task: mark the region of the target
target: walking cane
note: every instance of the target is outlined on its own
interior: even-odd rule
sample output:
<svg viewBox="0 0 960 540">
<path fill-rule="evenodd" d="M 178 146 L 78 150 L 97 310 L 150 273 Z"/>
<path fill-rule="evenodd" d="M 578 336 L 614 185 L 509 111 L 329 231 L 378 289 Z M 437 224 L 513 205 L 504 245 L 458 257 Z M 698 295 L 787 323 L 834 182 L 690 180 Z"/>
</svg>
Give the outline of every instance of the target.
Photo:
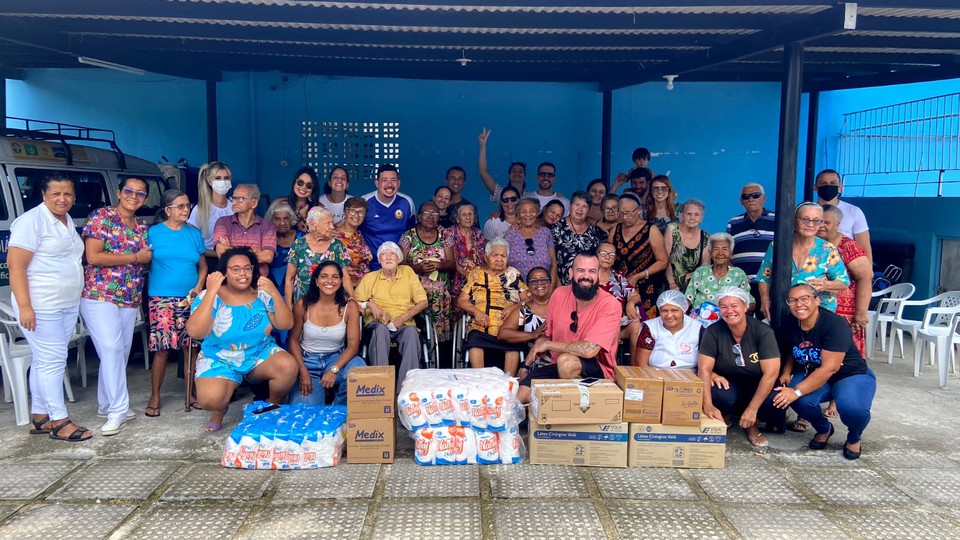
<svg viewBox="0 0 960 540">
<path fill-rule="evenodd" d="M 184 412 L 191 412 L 192 409 L 191 404 L 193 391 L 194 373 L 194 354 L 195 344 L 192 339 L 190 344 L 187 348 L 184 363 L 185 389 L 185 399 Z"/>
</svg>

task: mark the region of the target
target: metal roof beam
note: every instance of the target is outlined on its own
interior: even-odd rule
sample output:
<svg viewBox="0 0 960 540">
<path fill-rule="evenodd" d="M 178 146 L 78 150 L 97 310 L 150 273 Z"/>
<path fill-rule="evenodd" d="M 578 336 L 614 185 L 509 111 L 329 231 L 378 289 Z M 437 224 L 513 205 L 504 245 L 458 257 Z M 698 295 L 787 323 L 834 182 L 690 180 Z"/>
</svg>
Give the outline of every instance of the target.
<svg viewBox="0 0 960 540">
<path fill-rule="evenodd" d="M 808 83 L 809 88 L 821 91 L 825 91 L 906 84 L 922 82 L 960 78 L 960 65 L 951 65 L 934 68 L 925 68 L 898 70 L 870 75 L 846 77 L 838 77 L 826 80 Z"/>
<path fill-rule="evenodd" d="M 642 70 L 637 76 L 602 84 L 602 88 L 615 89 L 660 79 L 665 75 L 675 74 L 680 75 L 739 59 L 747 58 L 763 52 L 772 50 L 789 43 L 800 43 L 846 30 L 855 29 L 857 5 L 852 3 L 844 3 L 808 17 L 801 21 L 781 26 L 772 27 L 755 34 L 734 40 L 728 43 L 712 47 L 707 51 L 686 54 L 670 63 L 658 65 L 651 69 Z"/>
<path fill-rule="evenodd" d="M 923 17 L 891 17 L 865 16 L 858 17 L 857 30 L 877 31 L 919 32 L 930 33 L 956 33 L 960 27 L 960 22 L 955 19 Z"/>
</svg>

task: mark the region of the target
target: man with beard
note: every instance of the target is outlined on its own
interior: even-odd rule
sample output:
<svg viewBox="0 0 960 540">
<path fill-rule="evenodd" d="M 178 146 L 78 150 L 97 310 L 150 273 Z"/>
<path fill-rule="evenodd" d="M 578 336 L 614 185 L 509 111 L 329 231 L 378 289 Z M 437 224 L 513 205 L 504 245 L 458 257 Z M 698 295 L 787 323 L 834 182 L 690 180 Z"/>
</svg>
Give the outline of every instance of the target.
<svg viewBox="0 0 960 540">
<path fill-rule="evenodd" d="M 448 215 L 456 216 L 460 207 L 466 205 L 475 205 L 461 195 L 465 186 L 466 178 L 465 170 L 461 167 L 456 165 L 448 168 L 445 179 L 445 184 L 451 192 L 450 204 L 447 210 Z"/>
<path fill-rule="evenodd" d="M 538 338 L 527 357 L 528 364 L 521 366 L 520 375 L 524 375 L 518 395 L 522 403 L 529 403 L 531 397 L 530 384 L 533 379 L 578 379 L 588 377 L 613 379 L 620 327 L 621 304 L 611 294 L 599 289 L 599 260 L 594 253 L 580 253 L 575 257 L 569 273 L 572 283 L 558 288 L 552 295 L 547 312 L 544 335 Z M 540 367 L 531 367 L 533 360 L 546 351 L 551 354 L 553 363 Z"/>
<path fill-rule="evenodd" d="M 553 163 L 547 162 L 543 162 L 538 166 L 537 175 L 538 189 L 535 191 L 529 191 L 523 194 L 521 198 L 528 199 L 535 199 L 539 201 L 541 208 L 545 208 L 547 203 L 553 200 L 557 200 L 561 202 L 564 208 L 564 216 L 569 215 L 570 205 L 570 201 L 563 195 L 553 190 L 553 187 L 557 180 L 556 167 Z"/>
</svg>

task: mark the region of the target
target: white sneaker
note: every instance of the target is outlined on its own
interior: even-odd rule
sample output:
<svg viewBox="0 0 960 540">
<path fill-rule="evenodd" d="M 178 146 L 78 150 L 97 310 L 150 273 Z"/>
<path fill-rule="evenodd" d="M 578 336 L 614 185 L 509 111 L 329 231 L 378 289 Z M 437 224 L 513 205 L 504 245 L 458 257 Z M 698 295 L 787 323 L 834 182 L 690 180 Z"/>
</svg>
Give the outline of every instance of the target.
<svg viewBox="0 0 960 540">
<path fill-rule="evenodd" d="M 127 420 L 132 419 L 136 417 L 136 412 L 135 414 L 132 410 L 128 410 L 126 414 L 126 418 Z M 97 416 L 100 418 L 108 418 L 108 414 L 109 413 L 105 412 L 98 411 Z"/>
<path fill-rule="evenodd" d="M 127 422 L 127 418 L 122 418 L 118 420 L 108 420 L 101 428 L 101 436 L 111 436 L 116 434 L 120 432 Z"/>
</svg>

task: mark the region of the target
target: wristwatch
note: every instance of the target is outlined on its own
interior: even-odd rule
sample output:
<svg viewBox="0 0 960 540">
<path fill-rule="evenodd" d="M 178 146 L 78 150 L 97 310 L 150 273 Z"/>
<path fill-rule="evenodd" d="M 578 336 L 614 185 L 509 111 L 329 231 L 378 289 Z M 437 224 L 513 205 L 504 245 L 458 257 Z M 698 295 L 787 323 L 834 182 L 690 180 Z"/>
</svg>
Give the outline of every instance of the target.
<svg viewBox="0 0 960 540">
<path fill-rule="evenodd" d="M 336 375 L 337 374 L 340 372 L 340 367 L 336 365 L 334 365 L 330 370 L 330 372 Z"/>
<path fill-rule="evenodd" d="M 793 388 L 794 393 L 796 394 L 797 398 L 799 398 L 803 396 L 803 393 L 797 388 Z"/>
</svg>

